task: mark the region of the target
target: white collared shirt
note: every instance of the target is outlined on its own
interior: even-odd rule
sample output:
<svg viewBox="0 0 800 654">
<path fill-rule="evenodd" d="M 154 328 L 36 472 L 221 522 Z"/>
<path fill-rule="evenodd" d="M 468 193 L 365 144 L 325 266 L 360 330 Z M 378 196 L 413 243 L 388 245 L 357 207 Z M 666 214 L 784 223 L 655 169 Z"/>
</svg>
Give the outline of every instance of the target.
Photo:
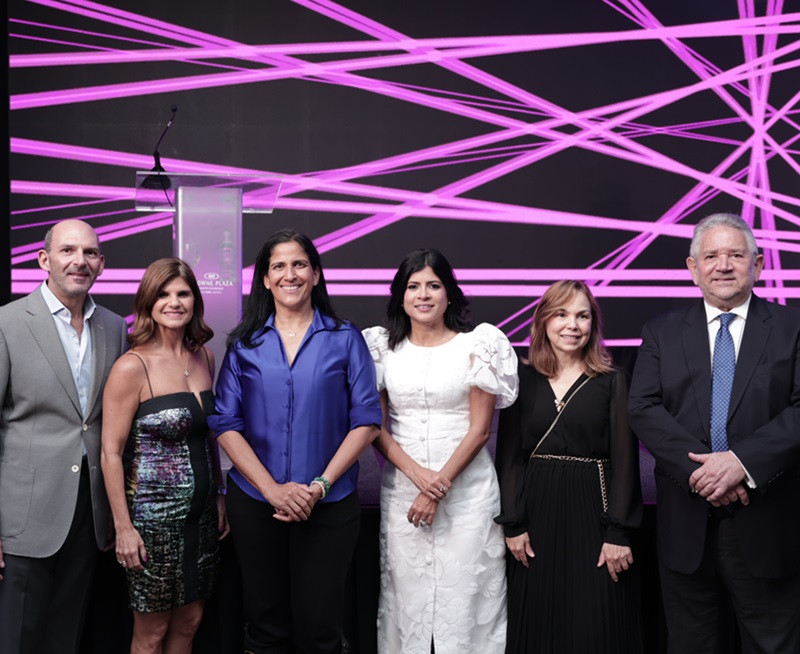
<svg viewBox="0 0 800 654">
<path fill-rule="evenodd" d="M 729 331 L 732 337 L 735 349 L 735 355 L 737 361 L 752 294 L 750 295 L 744 303 L 739 306 L 732 309 L 729 313 L 736 315 L 736 318 L 729 323 Z M 704 305 L 706 314 L 709 338 L 710 353 L 712 365 L 716 338 L 717 333 L 721 324 L 719 317 L 724 312 L 708 303 L 704 299 Z"/>
<path fill-rule="evenodd" d="M 71 313 L 51 291 L 45 281 L 41 287 L 43 297 L 53 317 L 58 334 L 68 360 L 73 379 L 75 384 L 84 418 L 87 414 L 88 401 L 92 383 L 93 358 L 90 320 L 97 306 L 91 296 L 87 295 L 84 305 L 83 324 L 82 333 L 80 337 L 70 323 L 71 319 Z"/>
</svg>

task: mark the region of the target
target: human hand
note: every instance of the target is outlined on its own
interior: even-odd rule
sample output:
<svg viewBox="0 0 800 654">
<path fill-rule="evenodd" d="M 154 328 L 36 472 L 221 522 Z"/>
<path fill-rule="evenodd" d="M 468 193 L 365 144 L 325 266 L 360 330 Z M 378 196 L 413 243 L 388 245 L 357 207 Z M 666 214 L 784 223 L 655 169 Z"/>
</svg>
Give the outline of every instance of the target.
<svg viewBox="0 0 800 654">
<path fill-rule="evenodd" d="M 143 570 L 143 564 L 147 562 L 147 552 L 143 541 L 138 531 L 131 525 L 116 531 L 116 558 L 118 562 L 124 568 L 132 570 Z"/>
<path fill-rule="evenodd" d="M 227 519 L 225 499 L 225 495 L 218 495 L 217 498 L 218 522 L 217 528 L 218 532 L 218 540 L 224 539 L 230 532 L 230 527 Z"/>
<path fill-rule="evenodd" d="M 438 503 L 425 494 L 420 493 L 414 501 L 408 512 L 407 517 L 409 521 L 416 527 L 432 525 L 438 505 Z"/>
<path fill-rule="evenodd" d="M 314 504 L 311 490 L 308 486 L 294 482 L 289 482 L 285 484 L 276 484 L 265 496 L 267 500 L 275 510 L 274 518 L 284 522 L 304 521 L 308 519 Z"/>
<path fill-rule="evenodd" d="M 452 485 L 452 482 L 438 472 L 422 466 L 417 466 L 412 474 L 411 480 L 420 491 L 433 500 L 438 502 L 444 498 Z"/>
<path fill-rule="evenodd" d="M 536 557 L 530 544 L 529 534 L 526 532 L 515 537 L 506 537 L 505 540 L 507 547 L 516 560 L 521 563 L 527 568 L 529 567 L 529 558 Z"/>
<path fill-rule="evenodd" d="M 628 570 L 633 563 L 633 558 L 631 548 L 627 546 L 622 546 L 604 542 L 602 546 L 600 555 L 598 560 L 597 567 L 606 566 L 609 574 L 614 582 L 618 582 L 618 574 L 624 570 Z"/>
<path fill-rule="evenodd" d="M 728 451 L 697 454 L 689 452 L 688 456 L 691 460 L 702 465 L 690 475 L 689 484 L 692 489 L 713 504 L 715 502 L 726 504 L 741 498 L 737 492 L 735 499 L 727 493 L 745 479 L 745 472 L 741 464 L 732 452 Z"/>
<path fill-rule="evenodd" d="M 711 504 L 716 507 L 728 505 L 734 502 L 739 501 L 744 506 L 748 505 L 750 500 L 749 496 L 743 484 L 739 483 L 731 489 L 719 500 L 710 501 Z"/>
</svg>

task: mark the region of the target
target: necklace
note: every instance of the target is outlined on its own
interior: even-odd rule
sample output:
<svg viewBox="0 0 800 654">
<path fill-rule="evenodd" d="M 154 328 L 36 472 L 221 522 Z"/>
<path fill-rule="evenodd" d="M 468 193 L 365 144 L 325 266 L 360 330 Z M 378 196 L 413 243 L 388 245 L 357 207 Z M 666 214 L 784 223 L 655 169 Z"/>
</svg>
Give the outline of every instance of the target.
<svg viewBox="0 0 800 654">
<path fill-rule="evenodd" d="M 183 374 L 186 378 L 190 376 L 189 366 L 191 358 L 191 351 L 187 350 L 186 364 L 184 366 Z M 157 348 L 161 348 L 161 344 L 156 341 L 155 337 L 150 340 Z"/>
<path fill-rule="evenodd" d="M 284 328 L 279 325 L 277 321 L 274 322 L 275 326 L 281 335 L 287 339 L 291 340 L 295 338 L 299 333 L 305 333 L 305 332 L 313 320 L 313 314 L 305 323 L 297 327 L 291 331 L 284 331 Z"/>
</svg>

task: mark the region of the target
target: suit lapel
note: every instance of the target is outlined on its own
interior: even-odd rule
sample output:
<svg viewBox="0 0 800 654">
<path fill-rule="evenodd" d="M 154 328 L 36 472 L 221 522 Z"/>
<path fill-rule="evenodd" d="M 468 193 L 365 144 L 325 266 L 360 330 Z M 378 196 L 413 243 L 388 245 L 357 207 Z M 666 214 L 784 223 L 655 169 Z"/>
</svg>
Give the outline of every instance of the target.
<svg viewBox="0 0 800 654">
<path fill-rule="evenodd" d="M 52 369 L 55 376 L 80 415 L 81 409 L 77 391 L 67 358 L 52 316 L 41 294 L 42 290 L 38 289 L 28 297 L 28 324 L 32 334 L 42 352 Z"/>
<path fill-rule="evenodd" d="M 701 422 L 706 436 L 710 437 L 711 368 L 710 361 L 710 350 L 706 317 L 703 302 L 698 302 L 688 309 L 682 329 L 682 338 L 685 356 L 692 382 L 693 392 Z"/>
<path fill-rule="evenodd" d="M 770 322 L 772 316 L 767 303 L 753 294 L 749 308 L 736 365 L 728 415 L 728 422 L 740 403 L 751 378 L 767 344 L 772 328 Z"/>
<path fill-rule="evenodd" d="M 91 417 L 98 399 L 99 391 L 103 384 L 103 376 L 105 369 L 107 354 L 107 333 L 104 322 L 100 316 L 99 307 L 96 307 L 94 313 L 89 321 L 92 334 L 92 353 L 93 359 L 92 382 L 91 389 L 87 406 L 87 415 Z"/>
</svg>

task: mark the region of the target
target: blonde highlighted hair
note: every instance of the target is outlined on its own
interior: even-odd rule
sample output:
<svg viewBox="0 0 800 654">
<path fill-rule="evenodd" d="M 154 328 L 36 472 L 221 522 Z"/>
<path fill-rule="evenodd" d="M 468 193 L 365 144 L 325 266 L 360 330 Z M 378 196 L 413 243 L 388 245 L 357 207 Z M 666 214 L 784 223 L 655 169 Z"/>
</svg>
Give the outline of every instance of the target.
<svg viewBox="0 0 800 654">
<path fill-rule="evenodd" d="M 612 372 L 612 358 L 602 343 L 602 331 L 601 316 L 598 305 L 588 286 L 583 281 L 563 280 L 555 283 L 546 290 L 534 312 L 531 326 L 528 364 L 550 379 L 559 373 L 559 364 L 554 351 L 546 333 L 546 324 L 558 311 L 566 307 L 577 293 L 583 293 L 590 303 L 592 324 L 588 341 L 582 352 L 582 360 L 587 372 L 591 376 Z"/>
</svg>

